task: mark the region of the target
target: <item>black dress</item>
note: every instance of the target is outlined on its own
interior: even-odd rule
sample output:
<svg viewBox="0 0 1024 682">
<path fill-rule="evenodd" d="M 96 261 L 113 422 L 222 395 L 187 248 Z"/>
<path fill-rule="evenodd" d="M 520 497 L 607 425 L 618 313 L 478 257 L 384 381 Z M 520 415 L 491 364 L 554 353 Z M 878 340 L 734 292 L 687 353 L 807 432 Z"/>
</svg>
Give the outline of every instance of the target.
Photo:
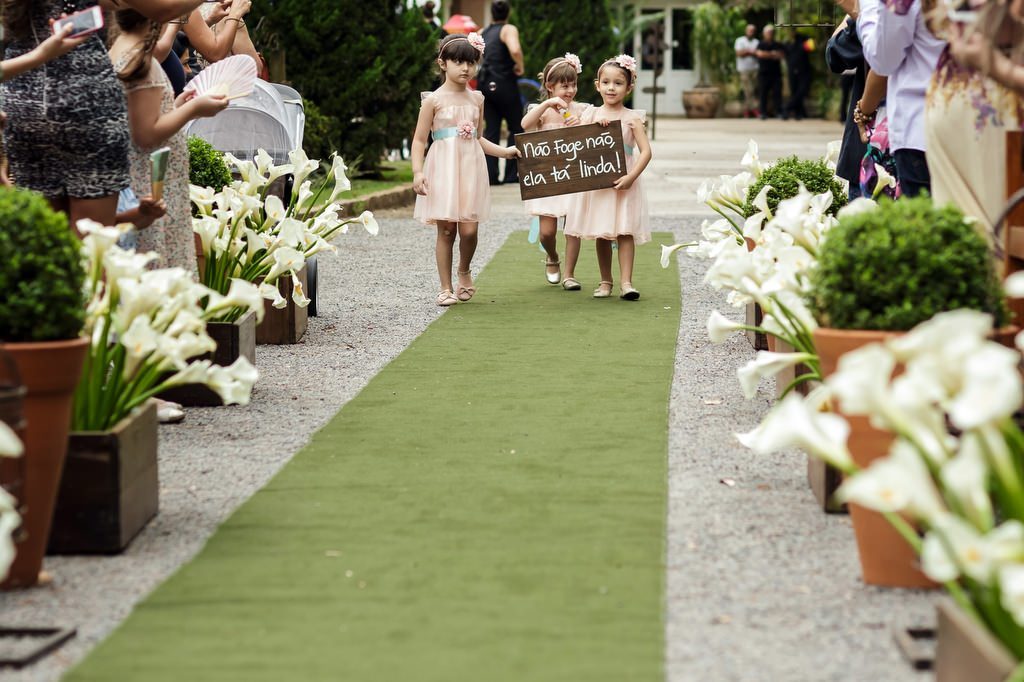
<svg viewBox="0 0 1024 682">
<path fill-rule="evenodd" d="M 4 138 L 13 178 L 18 186 L 37 191 L 49 198 L 95 199 L 116 194 L 130 185 L 129 147 L 130 139 L 126 99 L 100 35 L 92 35 L 87 42 L 66 55 L 4 83 L 2 87 L 3 106 L 8 118 Z M 58 18 L 62 12 L 72 13 L 95 5 L 95 0 L 38 0 L 31 9 L 31 26 L 28 36 L 14 36 L 6 48 L 5 57 L 9 59 L 30 51 L 53 32 L 48 20 Z"/>
<path fill-rule="evenodd" d="M 837 33 L 828 41 L 825 52 L 826 61 L 830 70 L 837 74 L 852 68 L 857 69 L 847 114 L 841 149 L 837 164 L 836 174 L 849 182 L 851 199 L 860 195 L 860 174 L 861 162 L 866 152 L 866 145 L 861 141 L 858 127 L 853 119 L 853 108 L 863 95 L 867 70 L 860 41 L 857 35 L 855 25 L 851 22 L 845 29 Z"/>
</svg>

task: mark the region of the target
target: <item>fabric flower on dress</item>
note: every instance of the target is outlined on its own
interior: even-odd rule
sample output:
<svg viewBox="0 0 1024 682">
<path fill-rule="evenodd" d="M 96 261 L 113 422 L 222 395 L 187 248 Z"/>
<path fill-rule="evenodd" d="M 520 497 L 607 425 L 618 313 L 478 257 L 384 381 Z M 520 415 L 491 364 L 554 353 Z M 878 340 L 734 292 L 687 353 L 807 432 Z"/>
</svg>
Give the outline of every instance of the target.
<svg viewBox="0 0 1024 682">
<path fill-rule="evenodd" d="M 457 129 L 459 137 L 463 139 L 474 139 L 476 131 L 475 126 L 472 122 L 466 121 L 458 123 Z"/>
<path fill-rule="evenodd" d="M 467 37 L 468 42 L 483 56 L 485 49 L 485 42 L 479 34 L 475 32 L 470 32 Z"/>
<path fill-rule="evenodd" d="M 621 54 L 612 59 L 612 61 L 622 68 L 628 71 L 635 76 L 637 69 L 637 65 L 636 61 L 632 56 L 625 54 Z"/>
<path fill-rule="evenodd" d="M 582 74 L 582 64 L 580 58 L 575 54 L 567 52 L 564 56 L 564 61 L 571 65 L 575 70 L 577 74 Z"/>
</svg>

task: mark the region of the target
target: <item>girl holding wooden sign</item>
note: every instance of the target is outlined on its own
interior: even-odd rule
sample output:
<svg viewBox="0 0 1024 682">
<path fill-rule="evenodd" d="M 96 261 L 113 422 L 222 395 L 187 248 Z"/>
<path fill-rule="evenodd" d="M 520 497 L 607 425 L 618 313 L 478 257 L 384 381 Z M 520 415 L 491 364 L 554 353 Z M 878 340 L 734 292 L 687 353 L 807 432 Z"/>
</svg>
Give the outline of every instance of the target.
<svg viewBox="0 0 1024 682">
<path fill-rule="evenodd" d="M 617 242 L 620 273 L 620 298 L 632 301 L 639 299 L 640 293 L 632 285 L 635 246 L 651 240 L 646 198 L 639 178 L 653 156 L 645 129 L 645 111 L 627 109 L 622 103 L 632 90 L 636 80 L 636 63 L 632 56 L 620 55 L 603 63 L 598 70 L 595 85 L 604 102 L 602 106 L 585 110 L 581 116 L 581 124 L 597 123 L 606 127 L 614 120 L 622 121 L 627 173 L 615 183 L 614 188 L 598 190 L 574 195 L 565 226 L 565 236 L 595 239 L 601 281 L 594 293 L 594 298 L 609 298 L 612 294 L 612 242 Z"/>
<path fill-rule="evenodd" d="M 538 78 L 542 84 L 540 104 L 531 104 L 521 123 L 525 131 L 550 130 L 579 124 L 581 115 L 590 105 L 580 104 L 573 101 L 577 93 L 578 76 L 583 70 L 578 56 L 567 52 L 564 57 L 550 60 Z M 579 291 L 582 285 L 573 277 L 580 250 L 580 238 L 566 236 L 566 278 L 562 280 L 557 244 L 557 230 L 558 218 L 565 217 L 572 202 L 572 195 L 557 195 L 549 197 L 525 201 L 526 209 L 535 222 L 531 229 L 531 241 L 535 240 L 535 228 L 539 233 L 539 240 L 547 255 L 545 263 L 545 274 L 548 284 L 557 285 L 560 281 L 564 290 Z"/>
<path fill-rule="evenodd" d="M 424 223 L 437 225 L 435 253 L 442 290 L 435 299 L 438 306 L 449 306 L 470 300 L 476 291 L 471 274 L 471 261 L 476 249 L 478 223 L 489 217 L 490 197 L 487 169 L 484 154 L 511 159 L 519 156 L 516 147 L 503 148 L 479 136 L 483 117 L 483 94 L 467 88 L 483 55 L 484 41 L 474 32 L 467 36 L 449 35 L 441 41 L 437 61 L 444 81 L 436 91 L 423 94 L 421 108 L 412 146 L 413 188 L 418 195 L 413 217 Z M 453 253 L 456 235 L 459 239 L 458 287 L 454 287 L 452 280 Z M 426 147 L 428 133 L 435 141 L 427 154 Z"/>
</svg>

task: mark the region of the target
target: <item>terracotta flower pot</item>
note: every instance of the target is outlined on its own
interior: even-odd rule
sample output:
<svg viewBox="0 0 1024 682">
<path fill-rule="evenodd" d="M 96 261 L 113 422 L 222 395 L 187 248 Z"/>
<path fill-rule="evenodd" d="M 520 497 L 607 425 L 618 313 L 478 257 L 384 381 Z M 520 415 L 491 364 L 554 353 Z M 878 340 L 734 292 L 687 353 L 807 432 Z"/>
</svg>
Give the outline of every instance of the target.
<svg viewBox="0 0 1024 682">
<path fill-rule="evenodd" d="M 861 563 L 863 581 L 868 584 L 892 587 L 921 588 L 933 588 L 938 586 L 920 571 L 918 559 L 913 549 L 883 515 L 854 504 L 849 504 L 848 509 L 852 519 Z M 820 358 L 822 376 L 826 378 L 835 372 L 840 356 L 871 343 L 882 342 L 901 333 L 893 332 L 819 328 L 814 333 L 815 346 Z M 875 460 L 887 455 L 894 439 L 893 434 L 873 428 L 867 418 L 843 415 L 851 425 L 848 447 L 855 462 L 861 468 L 867 467 Z"/>
<path fill-rule="evenodd" d="M 713 118 L 717 116 L 721 101 L 721 93 L 718 87 L 696 87 L 682 93 L 682 101 L 688 118 L 698 118 L 702 119 Z"/>
<path fill-rule="evenodd" d="M 27 587 L 36 585 L 47 543 L 57 494 L 67 450 L 73 395 L 78 383 L 90 340 L 84 338 L 53 342 L 4 344 L 2 348 L 11 355 L 27 391 L 24 412 L 26 422 L 24 463 L 25 467 L 24 496 L 19 502 L 24 509 L 21 539 L 16 546 L 16 556 L 7 579 L 3 584 L 4 588 Z"/>
</svg>

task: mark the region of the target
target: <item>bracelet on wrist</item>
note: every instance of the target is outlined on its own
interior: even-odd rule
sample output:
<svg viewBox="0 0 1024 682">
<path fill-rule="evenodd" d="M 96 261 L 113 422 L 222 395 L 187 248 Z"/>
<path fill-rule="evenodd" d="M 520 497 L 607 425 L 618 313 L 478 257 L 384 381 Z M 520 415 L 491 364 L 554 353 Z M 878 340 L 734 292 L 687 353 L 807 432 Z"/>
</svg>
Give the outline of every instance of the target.
<svg viewBox="0 0 1024 682">
<path fill-rule="evenodd" d="M 244 25 L 245 21 L 241 18 L 235 17 L 227 17 L 226 21 L 235 21 L 239 23 L 240 25 Z"/>
</svg>

